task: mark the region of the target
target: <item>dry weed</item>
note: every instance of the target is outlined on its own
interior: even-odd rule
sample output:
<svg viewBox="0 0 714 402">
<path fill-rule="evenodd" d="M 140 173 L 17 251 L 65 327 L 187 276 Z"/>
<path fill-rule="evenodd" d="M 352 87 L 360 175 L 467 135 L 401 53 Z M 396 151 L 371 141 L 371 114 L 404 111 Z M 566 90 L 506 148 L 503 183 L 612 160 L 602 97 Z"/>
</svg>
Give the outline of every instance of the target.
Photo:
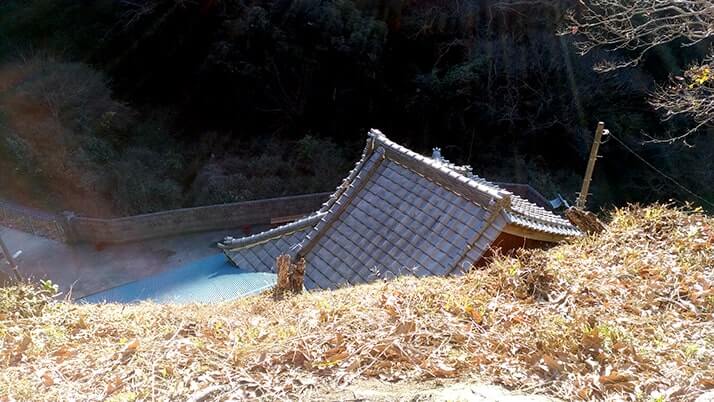
<svg viewBox="0 0 714 402">
<path fill-rule="evenodd" d="M 479 379 L 517 389 L 536 391 L 569 400 L 690 400 L 714 386 L 714 221 L 699 212 L 658 205 L 646 208 L 632 207 L 615 211 L 607 232 L 544 251 L 528 251 L 511 258 L 500 256 L 483 270 L 454 278 L 406 278 L 329 292 L 308 293 L 280 300 L 264 295 L 219 305 L 168 306 L 155 304 L 86 306 L 60 303 L 34 317 L 12 319 L 0 316 L 0 400 L 12 397 L 19 400 L 124 400 L 249 399 L 314 399 L 327 389 L 362 378 L 407 382 L 429 378 Z"/>
</svg>

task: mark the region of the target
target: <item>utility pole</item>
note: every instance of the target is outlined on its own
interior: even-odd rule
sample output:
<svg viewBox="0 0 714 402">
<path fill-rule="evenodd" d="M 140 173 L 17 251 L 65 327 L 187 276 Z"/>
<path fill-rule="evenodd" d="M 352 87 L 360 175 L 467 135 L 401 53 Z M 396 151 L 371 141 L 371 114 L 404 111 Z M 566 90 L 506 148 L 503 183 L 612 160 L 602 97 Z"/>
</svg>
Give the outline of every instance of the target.
<svg viewBox="0 0 714 402">
<path fill-rule="evenodd" d="M 599 122 L 595 134 L 594 142 L 593 142 L 587 167 L 581 190 L 578 198 L 576 201 L 576 208 L 581 209 L 585 208 L 586 204 L 595 164 L 598 156 L 598 152 L 601 142 L 602 136 L 607 134 L 604 122 Z"/>
</svg>

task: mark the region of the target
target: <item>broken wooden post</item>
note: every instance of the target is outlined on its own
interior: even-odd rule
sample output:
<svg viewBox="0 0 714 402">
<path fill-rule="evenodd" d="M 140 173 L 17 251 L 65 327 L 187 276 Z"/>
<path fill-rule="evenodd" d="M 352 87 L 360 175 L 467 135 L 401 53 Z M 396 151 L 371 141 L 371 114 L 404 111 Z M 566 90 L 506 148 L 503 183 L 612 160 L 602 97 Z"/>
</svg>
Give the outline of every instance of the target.
<svg viewBox="0 0 714 402">
<path fill-rule="evenodd" d="M 304 258 L 300 258 L 296 263 L 292 265 L 291 290 L 295 293 L 301 293 L 303 289 L 304 285 L 304 279 L 305 267 L 306 263 Z"/>
<path fill-rule="evenodd" d="M 291 282 L 290 279 L 290 257 L 287 255 L 279 255 L 276 259 L 277 275 L 277 279 L 276 288 L 279 293 L 282 293 L 290 289 Z"/>
<path fill-rule="evenodd" d="M 605 225 L 594 213 L 580 209 L 576 207 L 572 207 L 565 210 L 565 215 L 568 220 L 586 234 L 594 234 L 602 232 L 606 229 Z"/>
<path fill-rule="evenodd" d="M 288 291 L 294 293 L 298 293 L 302 292 L 304 286 L 305 260 L 304 258 L 300 258 L 296 263 L 293 263 L 289 255 L 281 255 L 276 258 L 277 276 L 277 282 L 276 287 L 277 293 L 282 294 Z"/>
</svg>

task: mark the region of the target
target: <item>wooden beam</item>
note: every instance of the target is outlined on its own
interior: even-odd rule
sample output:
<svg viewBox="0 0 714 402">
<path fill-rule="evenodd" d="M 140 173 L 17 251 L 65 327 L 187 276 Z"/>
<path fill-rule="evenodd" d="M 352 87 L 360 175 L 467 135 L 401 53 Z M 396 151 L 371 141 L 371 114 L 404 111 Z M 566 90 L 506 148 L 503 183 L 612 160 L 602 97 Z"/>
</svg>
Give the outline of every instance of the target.
<svg viewBox="0 0 714 402">
<path fill-rule="evenodd" d="M 0 238 L 0 250 L 5 259 L 13 269 L 17 267 L 11 253 L 10 252 L 3 240 L 1 236 Z"/>
<path fill-rule="evenodd" d="M 19 282 L 23 280 L 23 278 L 20 272 L 12 254 L 10 252 L 8 248 L 0 236 L 0 250 L 2 253 L 0 257 L 4 257 L 10 266 L 15 276 L 17 281 Z"/>
</svg>

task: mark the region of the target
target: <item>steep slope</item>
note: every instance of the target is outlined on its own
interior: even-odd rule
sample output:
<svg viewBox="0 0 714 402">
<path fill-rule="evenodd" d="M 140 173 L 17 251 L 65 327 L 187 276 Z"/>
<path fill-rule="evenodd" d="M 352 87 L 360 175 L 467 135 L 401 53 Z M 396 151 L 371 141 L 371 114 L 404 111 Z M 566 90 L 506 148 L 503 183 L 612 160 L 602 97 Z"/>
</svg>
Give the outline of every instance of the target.
<svg viewBox="0 0 714 402">
<path fill-rule="evenodd" d="M 226 304 L 177 306 L 152 304 L 91 306 L 52 302 L 26 287 L 6 289 L 0 295 L 0 400 L 97 400 L 105 398 L 116 400 L 185 400 L 190 397 L 223 400 L 259 397 L 266 400 L 329 398 L 346 385 L 358 386 L 365 381 L 387 381 L 406 389 L 429 378 L 460 382 L 483 382 L 569 400 L 588 399 L 692 400 L 714 385 L 714 219 L 695 211 L 657 205 L 613 211 L 608 232 L 547 250 L 498 257 L 482 270 L 454 278 L 408 278 L 330 291 L 310 293 L 279 300 L 266 294 Z"/>
</svg>

